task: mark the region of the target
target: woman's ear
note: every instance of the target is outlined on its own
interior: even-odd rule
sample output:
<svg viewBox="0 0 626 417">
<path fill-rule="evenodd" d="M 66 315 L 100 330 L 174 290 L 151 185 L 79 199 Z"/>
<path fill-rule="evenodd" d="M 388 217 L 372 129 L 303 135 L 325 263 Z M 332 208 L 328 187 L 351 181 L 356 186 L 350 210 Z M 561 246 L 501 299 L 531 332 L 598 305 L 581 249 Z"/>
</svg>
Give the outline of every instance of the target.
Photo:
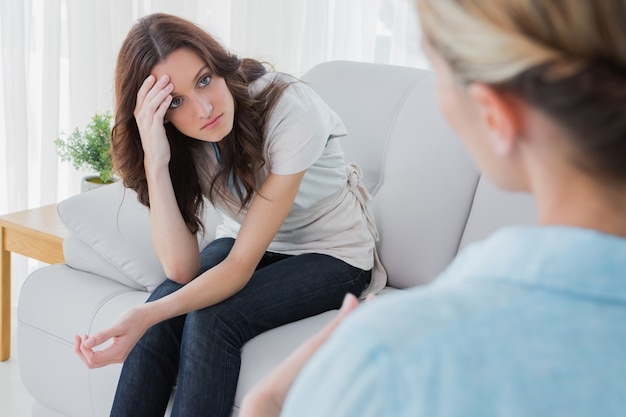
<svg viewBox="0 0 626 417">
<path fill-rule="evenodd" d="M 514 149 L 521 132 L 521 109 L 517 100 L 511 95 L 484 84 L 474 83 L 468 87 L 468 95 L 477 102 L 485 125 L 489 132 L 489 140 L 495 153 L 504 156 L 510 154 Z"/>
</svg>

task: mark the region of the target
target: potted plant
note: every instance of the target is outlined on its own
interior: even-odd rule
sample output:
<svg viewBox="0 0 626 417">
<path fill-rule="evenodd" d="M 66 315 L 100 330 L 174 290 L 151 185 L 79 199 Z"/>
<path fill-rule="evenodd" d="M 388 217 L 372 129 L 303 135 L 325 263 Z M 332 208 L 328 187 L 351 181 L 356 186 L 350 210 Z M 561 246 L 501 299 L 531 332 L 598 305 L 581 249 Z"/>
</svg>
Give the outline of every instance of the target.
<svg viewBox="0 0 626 417">
<path fill-rule="evenodd" d="M 86 191 L 102 185 L 109 184 L 116 180 L 112 175 L 113 168 L 110 154 L 111 134 L 111 122 L 112 116 L 107 112 L 103 113 L 96 113 L 92 118 L 90 123 L 82 130 L 75 128 L 71 135 L 62 135 L 54 141 L 61 160 L 71 162 L 76 169 L 87 168 L 97 173 L 97 175 L 89 176 L 84 177 L 81 187 L 81 191 Z"/>
</svg>

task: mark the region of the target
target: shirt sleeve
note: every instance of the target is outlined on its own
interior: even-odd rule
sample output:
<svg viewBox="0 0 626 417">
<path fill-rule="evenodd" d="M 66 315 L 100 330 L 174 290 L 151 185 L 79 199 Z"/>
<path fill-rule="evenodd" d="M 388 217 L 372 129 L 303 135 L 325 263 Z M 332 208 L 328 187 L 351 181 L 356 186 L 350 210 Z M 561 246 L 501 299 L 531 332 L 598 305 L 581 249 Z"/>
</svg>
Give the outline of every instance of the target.
<svg viewBox="0 0 626 417">
<path fill-rule="evenodd" d="M 296 82 L 289 85 L 276 104 L 270 117 L 266 129 L 266 158 L 272 173 L 283 175 L 288 175 L 306 170 L 320 158 L 328 141 L 331 137 L 343 135 L 343 126 L 337 115 L 333 112 L 311 88 L 301 82 Z"/>
<path fill-rule="evenodd" d="M 392 399 L 386 382 L 390 377 L 389 357 L 379 344 L 354 328 L 344 329 L 340 326 L 335 333 L 306 365 L 298 377 L 288 395 L 281 416 L 286 417 L 317 417 L 322 416 L 345 417 L 385 417 L 389 415 L 385 405 Z"/>
</svg>

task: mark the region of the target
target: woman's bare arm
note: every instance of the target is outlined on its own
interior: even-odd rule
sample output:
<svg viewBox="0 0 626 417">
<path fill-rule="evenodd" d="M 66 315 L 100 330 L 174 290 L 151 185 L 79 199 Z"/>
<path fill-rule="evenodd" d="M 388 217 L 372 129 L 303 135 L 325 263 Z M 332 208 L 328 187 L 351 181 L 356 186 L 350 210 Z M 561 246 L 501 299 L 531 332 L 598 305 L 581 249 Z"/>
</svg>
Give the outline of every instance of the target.
<svg viewBox="0 0 626 417">
<path fill-rule="evenodd" d="M 240 291 L 248 282 L 262 257 L 291 209 L 305 172 L 290 175 L 282 175 L 270 174 L 262 186 L 259 194 L 254 197 L 231 252 L 224 261 L 207 271 L 174 293 L 155 301 L 141 305 L 124 314 L 113 326 L 91 336 L 77 337 L 75 341 L 75 350 L 86 364 L 93 368 L 123 361 L 144 332 L 151 326 L 161 321 L 212 305 L 216 304 Z M 105 349 L 97 351 L 92 349 L 110 339 L 114 342 Z"/>
<path fill-rule="evenodd" d="M 171 156 L 170 148 L 164 126 L 164 116 L 170 105 L 172 86 L 168 77 L 164 76 L 156 81 L 154 76 L 150 76 L 144 82 L 137 95 L 137 103 L 134 114 L 140 134 L 144 151 L 144 163 L 148 185 L 152 239 L 154 248 L 168 278 L 184 285 L 195 277 L 199 268 L 199 250 L 196 236 L 189 231 L 178 207 L 169 171 L 169 164 Z"/>
</svg>

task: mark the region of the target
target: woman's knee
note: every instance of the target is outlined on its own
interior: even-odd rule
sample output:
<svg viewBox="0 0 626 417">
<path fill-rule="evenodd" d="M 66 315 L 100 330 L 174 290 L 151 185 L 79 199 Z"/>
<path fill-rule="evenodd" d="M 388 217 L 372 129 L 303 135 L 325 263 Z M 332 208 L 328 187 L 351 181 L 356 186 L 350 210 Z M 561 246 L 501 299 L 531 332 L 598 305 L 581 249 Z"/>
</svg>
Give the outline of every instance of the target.
<svg viewBox="0 0 626 417">
<path fill-rule="evenodd" d="M 236 239 L 228 238 L 220 238 L 213 241 L 202 250 L 200 254 L 200 263 L 199 274 L 200 274 L 217 265 L 227 257 Z"/>
<path fill-rule="evenodd" d="M 147 300 L 148 302 L 156 300 L 164 297 L 180 289 L 183 285 L 169 279 L 165 279 L 153 292 Z"/>
<path fill-rule="evenodd" d="M 253 336 L 249 334 L 247 322 L 244 316 L 221 305 L 217 305 L 188 313 L 186 320 L 184 334 L 184 339 L 191 338 L 199 338 L 198 343 L 223 343 L 235 347 L 242 347 L 244 343 Z"/>
</svg>

